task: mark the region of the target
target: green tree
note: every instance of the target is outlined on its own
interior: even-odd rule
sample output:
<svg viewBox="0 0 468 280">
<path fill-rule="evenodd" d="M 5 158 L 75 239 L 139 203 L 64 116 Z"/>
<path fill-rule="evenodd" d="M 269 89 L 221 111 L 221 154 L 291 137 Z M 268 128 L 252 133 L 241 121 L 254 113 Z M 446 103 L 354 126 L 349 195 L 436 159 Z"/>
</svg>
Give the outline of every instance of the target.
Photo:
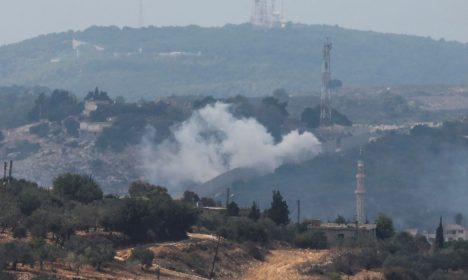
<svg viewBox="0 0 468 280">
<path fill-rule="evenodd" d="M 97 237 L 87 238 L 75 236 L 69 240 L 66 244 L 66 249 L 74 253 L 78 258 L 83 260 L 94 267 L 98 270 L 100 270 L 103 264 L 112 261 L 116 253 L 114 248 L 112 242 L 107 239 L 103 237 Z"/>
<path fill-rule="evenodd" d="M 167 189 L 163 187 L 159 186 L 153 185 L 149 183 L 141 181 L 134 181 L 130 186 L 128 191 L 131 197 L 134 198 L 144 197 L 147 198 L 164 196 L 165 198 L 169 198 L 169 195 Z"/>
<path fill-rule="evenodd" d="M 376 222 L 376 234 L 377 238 L 382 239 L 387 239 L 393 236 L 395 232 L 394 229 L 393 222 L 391 218 L 382 213 L 380 213 L 377 218 L 375 222 Z"/>
<path fill-rule="evenodd" d="M 324 233 L 320 231 L 307 231 L 307 232 L 300 234 L 295 237 L 293 241 L 294 245 L 300 248 L 320 249 L 324 249 L 328 247 L 327 239 Z"/>
<path fill-rule="evenodd" d="M 141 269 L 150 267 L 151 266 L 155 256 L 153 252 L 153 251 L 150 250 L 146 248 L 140 246 L 133 249 L 131 258 L 139 261 L 141 265 Z"/>
<path fill-rule="evenodd" d="M 0 205 L 2 205 L 2 211 L 0 211 L 0 220 L 1 232 L 4 233 L 7 228 L 15 228 L 23 217 L 23 215 L 18 205 L 16 202 L 14 197 L 8 194 L 3 193 L 0 197 Z"/>
<path fill-rule="evenodd" d="M 200 199 L 198 195 L 194 192 L 190 191 L 185 191 L 183 195 L 182 201 L 183 201 L 190 204 L 191 205 L 195 205 L 198 201 L 199 203 Z"/>
<path fill-rule="evenodd" d="M 49 123 L 45 122 L 46 123 L 41 123 L 37 125 L 32 126 L 29 128 L 29 132 L 43 138 L 47 136 L 48 136 L 50 128 L 49 125 Z"/>
<path fill-rule="evenodd" d="M 9 243 L 2 245 L 5 258 L 5 261 L 11 265 L 11 270 L 16 270 L 18 264 L 34 264 L 34 257 L 31 248 L 27 243 L 19 241 L 14 241 Z"/>
<path fill-rule="evenodd" d="M 257 205 L 254 201 L 250 209 L 248 216 L 251 220 L 257 221 L 261 216 L 260 210 Z"/>
<path fill-rule="evenodd" d="M 67 200 L 73 200 L 78 201 L 82 203 L 89 203 L 96 200 L 102 199 L 103 193 L 98 184 L 89 176 L 68 173 L 55 178 L 53 185 L 53 192 L 58 195 Z"/>
<path fill-rule="evenodd" d="M 78 115 L 82 112 L 83 108 L 83 104 L 79 102 L 74 95 L 66 91 L 60 90 L 54 90 L 50 96 L 44 94 L 40 94 L 36 100 L 35 105 L 30 111 L 28 115 L 31 121 L 36 121 L 42 119 L 47 119 L 51 121 L 61 121 L 70 116 L 74 116 Z"/>
<path fill-rule="evenodd" d="M 205 207 L 216 207 L 217 205 L 216 201 L 214 199 L 206 197 L 202 197 L 200 201 L 202 206 Z"/>
<path fill-rule="evenodd" d="M 85 98 L 86 101 L 105 101 L 109 103 L 112 103 L 112 99 L 108 96 L 107 92 L 101 91 L 97 86 L 94 91 L 89 91 Z"/>
<path fill-rule="evenodd" d="M 233 201 L 229 203 L 226 210 L 228 216 L 239 216 L 239 212 L 240 210 L 237 204 Z"/>
<path fill-rule="evenodd" d="M 48 244 L 47 243 L 44 238 L 33 238 L 33 239 L 30 244 L 31 244 L 32 249 L 36 259 L 38 260 L 40 267 L 41 271 L 43 268 L 44 262 L 50 262 L 51 264 L 59 258 L 61 254 L 59 248 Z"/>
<path fill-rule="evenodd" d="M 64 125 L 66 130 L 68 134 L 69 135 L 73 137 L 78 137 L 79 135 L 80 124 L 75 118 L 71 117 L 67 117 L 64 121 Z"/>
<path fill-rule="evenodd" d="M 36 193 L 30 192 L 23 192 L 19 197 L 18 204 L 21 211 L 24 215 L 28 216 L 30 215 L 37 209 L 41 206 L 41 202 L 39 198 L 37 197 Z"/>
<path fill-rule="evenodd" d="M 19 239 L 28 237 L 27 236 L 27 230 L 26 228 L 22 226 L 18 226 L 13 229 L 13 237 Z"/>
<path fill-rule="evenodd" d="M 287 203 L 283 198 L 280 192 L 281 191 L 273 191 L 273 195 L 271 204 L 271 208 L 266 211 L 267 218 L 268 217 L 278 225 L 281 224 L 288 224 L 289 222 L 289 211 Z"/>
<path fill-rule="evenodd" d="M 340 224 L 345 224 L 347 223 L 346 219 L 342 216 L 341 215 L 337 215 L 337 217 L 334 221 L 335 223 Z"/>
<path fill-rule="evenodd" d="M 442 222 L 442 217 L 440 217 L 440 222 L 438 228 L 437 226 L 435 241 L 435 247 L 439 249 L 444 247 L 444 242 L 445 242 L 444 238 L 444 234 Z"/>
</svg>

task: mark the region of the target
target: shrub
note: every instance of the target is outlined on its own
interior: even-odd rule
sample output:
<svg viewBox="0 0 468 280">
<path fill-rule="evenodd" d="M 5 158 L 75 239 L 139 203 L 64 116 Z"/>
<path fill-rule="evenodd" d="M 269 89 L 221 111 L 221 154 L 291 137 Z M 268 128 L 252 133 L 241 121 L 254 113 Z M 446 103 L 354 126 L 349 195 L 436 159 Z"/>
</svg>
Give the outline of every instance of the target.
<svg viewBox="0 0 468 280">
<path fill-rule="evenodd" d="M 153 251 L 150 250 L 146 248 L 141 247 L 137 247 L 133 249 L 131 258 L 139 261 L 141 265 L 141 268 L 145 267 L 147 268 L 151 266 L 155 256 L 153 252 Z"/>
<path fill-rule="evenodd" d="M 22 226 L 19 226 L 13 229 L 13 237 L 16 238 L 23 238 L 27 237 L 27 230 L 26 228 Z"/>
<path fill-rule="evenodd" d="M 65 247 L 70 251 L 74 253 L 78 258 L 83 259 L 87 263 L 99 270 L 103 264 L 107 262 L 111 262 L 114 258 L 116 252 L 113 246 L 112 242 L 105 238 L 101 237 L 86 238 L 75 236 L 68 241 Z"/>
<path fill-rule="evenodd" d="M 34 264 L 34 257 L 31 248 L 27 243 L 19 241 L 14 241 L 9 243 L 3 244 L 1 249 L 4 254 L 4 258 L 5 262 L 11 264 L 11 269 L 16 270 L 18 264 Z"/>
<path fill-rule="evenodd" d="M 258 242 L 262 244 L 266 244 L 269 239 L 266 229 L 257 223 L 247 218 L 243 217 L 230 217 L 227 221 L 225 226 L 220 229 L 219 232 L 223 237 L 240 242 L 247 241 Z"/>
<path fill-rule="evenodd" d="M 78 201 L 84 203 L 89 203 L 93 201 L 101 199 L 103 196 L 103 192 L 95 181 L 89 176 L 67 173 L 56 178 L 53 183 L 53 191 L 62 197 L 67 200 L 73 200 Z"/>
<path fill-rule="evenodd" d="M 293 242 L 296 246 L 300 248 L 320 249 L 324 249 L 328 248 L 327 239 L 323 232 L 319 231 L 310 231 L 298 235 L 295 237 Z"/>
<path fill-rule="evenodd" d="M 58 280 L 60 279 L 53 275 L 43 274 L 39 274 L 41 275 L 34 276 L 34 277 L 30 279 L 33 280 Z M 2 277 L 1 279 L 3 279 Z"/>
<path fill-rule="evenodd" d="M 258 247 L 255 243 L 249 242 L 246 245 L 247 251 L 249 255 L 250 256 L 257 260 L 262 261 L 266 260 L 265 259 L 265 254 L 263 250 Z"/>
<path fill-rule="evenodd" d="M 407 269 L 399 267 L 392 267 L 384 269 L 384 275 L 386 280 L 421 280 L 426 279 L 418 273 L 409 269 Z"/>
<path fill-rule="evenodd" d="M 80 124 L 78 121 L 71 117 L 65 118 L 64 125 L 68 134 L 69 135 L 74 137 L 78 137 L 79 135 Z"/>
<path fill-rule="evenodd" d="M 40 137 L 45 137 L 48 135 L 49 131 L 49 124 L 47 123 L 43 123 L 33 126 L 30 127 L 29 132 L 32 134 L 34 134 Z"/>
</svg>

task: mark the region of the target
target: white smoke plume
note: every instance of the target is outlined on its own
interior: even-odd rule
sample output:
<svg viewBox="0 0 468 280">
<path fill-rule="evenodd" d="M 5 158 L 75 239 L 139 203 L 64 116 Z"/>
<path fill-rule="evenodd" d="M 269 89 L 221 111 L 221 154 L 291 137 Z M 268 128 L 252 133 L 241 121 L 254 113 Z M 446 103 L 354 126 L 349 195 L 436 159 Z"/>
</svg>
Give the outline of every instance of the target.
<svg viewBox="0 0 468 280">
<path fill-rule="evenodd" d="M 151 141 L 152 135 L 155 131 L 149 131 L 143 141 L 142 156 L 144 163 L 145 177 L 155 183 L 165 184 L 171 187 L 175 187 L 188 182 L 203 183 L 223 173 L 236 168 L 253 168 L 269 172 L 285 163 L 300 162 L 311 158 L 321 151 L 321 144 L 314 135 L 308 132 L 301 134 L 296 130 L 284 136 L 280 143 L 275 144 L 273 138 L 262 125 L 252 118 L 245 118 L 239 119 L 233 116 L 230 111 L 230 105 L 219 102 L 213 105 L 209 105 L 193 114 L 189 119 L 173 130 L 174 138 L 159 145 L 153 145 Z"/>
</svg>

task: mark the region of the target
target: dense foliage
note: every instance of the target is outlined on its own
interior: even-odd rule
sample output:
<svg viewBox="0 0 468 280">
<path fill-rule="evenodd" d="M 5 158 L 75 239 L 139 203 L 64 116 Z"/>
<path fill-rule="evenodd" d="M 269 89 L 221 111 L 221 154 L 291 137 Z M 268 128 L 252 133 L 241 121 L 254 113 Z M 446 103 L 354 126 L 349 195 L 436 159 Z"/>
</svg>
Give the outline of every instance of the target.
<svg viewBox="0 0 468 280">
<path fill-rule="evenodd" d="M 103 193 L 97 184 L 91 177 L 87 176 L 72 174 L 65 174 L 58 177 L 54 180 L 53 187 L 53 192 L 62 198 L 66 200 L 72 200 L 77 201 L 83 203 L 90 203 L 96 200 L 102 199 Z"/>
<path fill-rule="evenodd" d="M 34 101 L 38 92 L 46 92 L 49 90 L 42 88 L 35 88 L 13 87 L 0 87 L 0 129 L 10 128 L 15 127 L 26 124 L 29 122 L 28 112 L 34 107 Z"/>
<path fill-rule="evenodd" d="M 35 121 L 39 120 L 46 119 L 50 121 L 61 121 L 65 119 L 69 116 L 78 115 L 83 111 L 83 104 L 71 93 L 67 91 L 61 90 L 54 90 L 50 96 L 46 94 L 42 93 L 39 95 L 35 101 L 35 105 L 29 113 L 29 117 L 30 121 Z"/>
</svg>

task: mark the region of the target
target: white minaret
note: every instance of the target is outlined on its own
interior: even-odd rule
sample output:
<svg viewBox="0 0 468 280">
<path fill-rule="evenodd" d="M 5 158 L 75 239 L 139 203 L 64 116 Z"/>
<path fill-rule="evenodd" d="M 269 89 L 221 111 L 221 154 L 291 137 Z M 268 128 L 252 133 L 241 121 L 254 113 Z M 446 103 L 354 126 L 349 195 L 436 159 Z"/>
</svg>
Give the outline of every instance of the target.
<svg viewBox="0 0 468 280">
<path fill-rule="evenodd" d="M 357 163 L 356 186 L 356 192 L 355 190 L 356 198 L 356 220 L 358 224 L 365 224 L 366 222 L 365 209 L 365 193 L 366 193 L 364 185 L 365 174 L 364 169 L 364 162 L 361 158 Z"/>
</svg>

